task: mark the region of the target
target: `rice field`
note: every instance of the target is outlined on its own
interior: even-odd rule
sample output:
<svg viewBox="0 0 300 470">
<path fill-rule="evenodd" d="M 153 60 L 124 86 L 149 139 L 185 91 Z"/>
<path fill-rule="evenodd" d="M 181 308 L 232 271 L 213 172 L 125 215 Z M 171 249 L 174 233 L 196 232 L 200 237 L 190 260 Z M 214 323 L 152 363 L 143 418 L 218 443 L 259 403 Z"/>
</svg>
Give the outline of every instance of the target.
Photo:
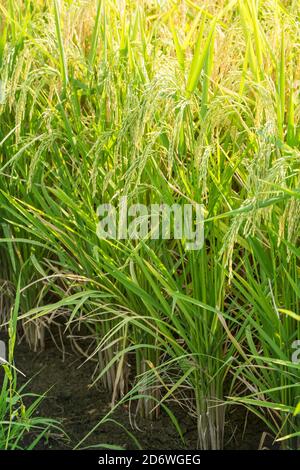
<svg viewBox="0 0 300 470">
<path fill-rule="evenodd" d="M 37 413 L 48 390 L 32 391 L 30 369 L 25 382 L 17 358 L 19 347 L 32 357 L 55 346 L 72 350 L 86 372 L 97 404 L 97 389 L 108 396 L 105 411 L 96 405 L 97 420 L 70 446 L 76 449 L 87 448 L 92 438 L 94 448 L 122 448 L 112 432 L 103 439 L 98 431 L 109 424 L 122 431 L 132 449 L 148 447 L 141 443 L 140 421 L 153 430 L 161 418 L 170 424 L 183 448 L 189 447 L 184 427 L 193 426 L 193 447 L 202 450 L 225 449 L 234 438 L 233 416 L 240 415 L 241 434 L 254 418 L 257 424 L 257 448 L 298 449 L 300 441 L 300 1 L 295 0 L 0 0 L 0 336 L 2 348 L 0 395 L 0 449 L 46 448 L 52 434 L 68 440 L 63 420 Z M 161 207 L 171 223 L 160 232 L 149 220 L 160 222 Z M 179 211 L 189 206 L 189 227 Z M 131 222 L 127 232 L 123 230 L 124 213 Z M 109 230 L 104 234 L 103 215 Z M 125 412 L 126 422 L 117 420 Z"/>
</svg>

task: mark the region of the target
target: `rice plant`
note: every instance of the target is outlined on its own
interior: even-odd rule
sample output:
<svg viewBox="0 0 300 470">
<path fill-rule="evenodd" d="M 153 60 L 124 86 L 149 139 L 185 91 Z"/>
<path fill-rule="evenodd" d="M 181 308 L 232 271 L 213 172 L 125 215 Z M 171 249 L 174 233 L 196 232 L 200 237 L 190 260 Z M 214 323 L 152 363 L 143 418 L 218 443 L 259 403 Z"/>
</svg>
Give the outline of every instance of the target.
<svg viewBox="0 0 300 470">
<path fill-rule="evenodd" d="M 244 405 L 261 418 L 282 446 L 297 447 L 297 440 L 283 438 L 299 434 L 299 421 L 293 415 L 299 401 L 299 366 L 292 361 L 293 342 L 299 338 L 299 82 L 299 1 L 230 0 L 197 2 L 191 0 L 23 1 L 10 0 L 1 2 L 0 43 L 0 215 L 1 219 L 0 318 L 3 326 L 10 321 L 10 306 L 18 285 L 19 274 L 22 269 L 19 317 L 28 343 L 35 349 L 45 346 L 44 336 L 55 314 L 61 316 L 68 334 L 84 330 L 94 340 L 82 353 L 87 360 L 98 359 L 92 383 L 101 382 L 109 392 L 113 409 L 129 395 L 136 415 L 154 419 L 166 411 L 175 423 L 174 404 L 188 411 L 197 424 L 198 446 L 202 449 L 222 449 L 226 443 L 224 437 L 228 406 Z M 180 206 L 201 204 L 204 209 L 203 248 L 191 252 L 185 237 L 99 239 L 97 209 L 101 203 L 117 205 L 125 195 L 129 204 Z"/>
</svg>

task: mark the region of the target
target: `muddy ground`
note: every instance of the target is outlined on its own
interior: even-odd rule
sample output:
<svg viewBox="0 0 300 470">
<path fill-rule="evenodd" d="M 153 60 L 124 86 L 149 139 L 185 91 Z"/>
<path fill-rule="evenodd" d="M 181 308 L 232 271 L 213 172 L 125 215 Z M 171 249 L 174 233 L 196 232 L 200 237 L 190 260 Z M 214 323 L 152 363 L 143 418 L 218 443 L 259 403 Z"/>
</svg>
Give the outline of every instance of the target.
<svg viewBox="0 0 300 470">
<path fill-rule="evenodd" d="M 26 374 L 26 381 L 30 380 L 26 390 L 30 392 L 41 394 L 47 392 L 47 396 L 42 402 L 39 408 L 39 415 L 57 419 L 67 436 L 60 432 L 50 435 L 39 444 L 38 449 L 72 449 L 80 442 L 109 410 L 110 403 L 108 393 L 98 385 L 91 387 L 92 376 L 95 366 L 92 362 L 83 363 L 83 359 L 76 354 L 68 345 L 62 353 L 51 341 L 42 352 L 31 352 L 24 341 L 15 348 L 15 358 L 17 368 Z M 128 407 L 122 406 L 114 413 L 113 419 L 121 425 L 106 423 L 98 427 L 84 442 L 81 447 L 99 446 L 103 449 L 109 445 L 120 446 L 126 449 L 137 449 L 135 442 L 124 430 L 122 426 L 129 430 L 138 440 L 143 449 L 177 450 L 188 449 L 197 449 L 197 431 L 195 421 L 181 410 L 175 410 L 184 434 L 186 445 L 183 444 L 170 420 L 166 415 L 162 414 L 157 421 L 139 419 L 136 427 L 131 427 Z M 228 412 L 225 439 L 225 449 L 259 449 L 261 438 L 265 430 L 260 421 L 252 416 L 248 416 L 243 408 L 232 409 Z M 265 441 L 265 446 L 271 447 L 272 441 L 268 437 Z M 20 385 L 25 379 L 20 377 Z"/>
</svg>

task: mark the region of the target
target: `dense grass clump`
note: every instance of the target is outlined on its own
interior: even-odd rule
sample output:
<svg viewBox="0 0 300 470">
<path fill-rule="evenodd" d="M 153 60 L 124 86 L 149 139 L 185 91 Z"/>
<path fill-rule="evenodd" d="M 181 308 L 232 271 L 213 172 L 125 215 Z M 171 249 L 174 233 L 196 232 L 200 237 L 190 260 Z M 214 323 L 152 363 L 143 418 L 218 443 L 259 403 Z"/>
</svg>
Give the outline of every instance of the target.
<svg viewBox="0 0 300 470">
<path fill-rule="evenodd" d="M 167 412 L 181 435 L 173 404 L 174 400 L 196 419 L 200 449 L 222 449 L 227 407 L 242 404 L 258 415 L 283 446 L 296 447 L 299 434 L 300 364 L 292 360 L 295 341 L 300 339 L 300 191 L 300 127 L 299 2 L 295 0 L 208 0 L 201 2 L 186 0 L 24 1 L 2 0 L 0 26 L 0 255 L 0 320 L 6 324 L 18 284 L 21 291 L 17 312 L 29 344 L 36 349 L 43 345 L 45 332 L 54 316 L 62 315 L 70 334 L 82 326 L 93 341 L 85 352 L 88 358 L 97 357 L 98 367 L 95 381 L 101 380 L 110 392 L 113 408 L 128 399 L 136 404 L 136 412 L 154 419 L 160 411 Z M 204 248 L 188 251 L 185 240 L 100 240 L 97 235 L 97 207 L 102 203 L 117 203 L 125 195 L 131 203 L 156 204 L 204 204 Z"/>
</svg>

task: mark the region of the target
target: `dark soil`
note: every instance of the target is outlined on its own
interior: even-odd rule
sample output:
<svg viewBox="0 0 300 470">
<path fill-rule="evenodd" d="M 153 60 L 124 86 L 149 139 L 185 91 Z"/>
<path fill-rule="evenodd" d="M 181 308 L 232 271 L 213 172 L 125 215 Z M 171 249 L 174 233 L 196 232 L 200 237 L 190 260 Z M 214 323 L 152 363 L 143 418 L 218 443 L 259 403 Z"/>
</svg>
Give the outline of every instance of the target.
<svg viewBox="0 0 300 470">
<path fill-rule="evenodd" d="M 109 402 L 110 398 L 105 390 L 97 385 L 90 388 L 91 380 L 94 369 L 94 363 L 90 362 L 83 364 L 83 359 L 79 357 L 69 348 L 62 353 L 53 343 L 48 344 L 45 350 L 38 353 L 30 351 L 24 342 L 15 348 L 16 367 L 26 374 L 26 379 L 20 378 L 20 383 L 30 380 L 26 390 L 35 393 L 42 394 L 47 392 L 47 396 L 42 402 L 39 408 L 39 415 L 59 420 L 62 428 L 68 437 L 59 432 L 52 434 L 39 444 L 39 449 L 72 449 L 80 442 L 109 410 Z M 169 450 L 196 449 L 197 441 L 197 431 L 195 421 L 181 410 L 175 410 L 186 440 L 185 448 L 169 418 L 163 414 L 155 421 L 143 419 L 138 419 L 138 428 L 132 428 L 130 423 L 128 407 L 122 406 L 114 413 L 113 418 L 132 433 L 138 440 L 143 449 L 159 449 Z M 246 421 L 246 411 L 242 408 L 230 410 L 227 420 L 231 423 L 226 425 L 226 449 L 258 449 L 264 429 L 260 421 L 252 416 L 248 416 Z M 134 442 L 122 427 L 110 422 L 99 426 L 85 441 L 81 447 L 116 445 L 126 449 L 133 449 L 137 448 Z M 269 437 L 264 442 L 264 446 L 271 447 L 271 441 Z"/>
</svg>

